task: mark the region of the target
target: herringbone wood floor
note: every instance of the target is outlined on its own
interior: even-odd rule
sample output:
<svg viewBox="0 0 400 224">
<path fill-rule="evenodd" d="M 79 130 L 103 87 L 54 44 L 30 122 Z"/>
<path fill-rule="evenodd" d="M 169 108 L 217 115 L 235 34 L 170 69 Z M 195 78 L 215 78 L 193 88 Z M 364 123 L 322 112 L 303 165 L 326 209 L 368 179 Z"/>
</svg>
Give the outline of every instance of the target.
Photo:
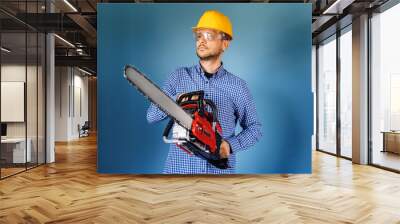
<svg viewBox="0 0 400 224">
<path fill-rule="evenodd" d="M 318 152 L 313 153 L 313 175 L 246 175 L 224 176 L 154 176 L 132 175 L 101 175 L 96 173 L 96 138 L 90 137 L 79 141 L 56 145 L 56 163 L 40 167 L 7 179 L 0 181 L 0 223 L 173 223 L 374 223 L 400 223 L 400 175 L 372 167 L 355 165 L 348 161 Z"/>
</svg>

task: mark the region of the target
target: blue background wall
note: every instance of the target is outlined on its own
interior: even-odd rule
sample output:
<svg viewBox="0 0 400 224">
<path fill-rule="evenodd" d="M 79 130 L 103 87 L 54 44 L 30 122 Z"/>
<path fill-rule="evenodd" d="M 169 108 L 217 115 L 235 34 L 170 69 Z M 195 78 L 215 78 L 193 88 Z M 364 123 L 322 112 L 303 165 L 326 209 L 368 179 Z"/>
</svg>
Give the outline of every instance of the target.
<svg viewBox="0 0 400 224">
<path fill-rule="evenodd" d="M 246 80 L 255 100 L 259 117 L 263 125 L 263 139 L 249 150 L 238 154 L 237 173 L 311 173 L 311 140 L 313 124 L 311 81 L 311 4 L 227 4 L 98 4 L 98 171 L 102 173 L 161 173 L 168 150 L 168 145 L 162 142 L 161 134 L 166 122 L 149 125 L 146 120 L 146 111 L 150 103 L 132 87 L 128 83 L 123 77 L 123 69 L 126 64 L 132 64 L 139 68 L 157 84 L 161 86 L 168 74 L 178 67 L 199 63 L 195 52 L 195 43 L 191 30 L 205 10 L 216 9 L 228 16 L 233 24 L 234 39 L 229 49 L 225 52 L 223 60 L 226 69 Z"/>
</svg>

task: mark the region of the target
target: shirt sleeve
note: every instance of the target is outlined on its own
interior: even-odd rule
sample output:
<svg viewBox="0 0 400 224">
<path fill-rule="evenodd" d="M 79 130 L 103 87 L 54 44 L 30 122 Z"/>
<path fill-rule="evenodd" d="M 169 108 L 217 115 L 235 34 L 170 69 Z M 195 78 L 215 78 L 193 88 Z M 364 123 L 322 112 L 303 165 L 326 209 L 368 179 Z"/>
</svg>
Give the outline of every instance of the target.
<svg viewBox="0 0 400 224">
<path fill-rule="evenodd" d="M 247 149 L 254 144 L 259 141 L 262 136 L 262 126 L 258 118 L 254 100 L 246 84 L 244 83 L 239 97 L 235 98 L 240 100 L 236 103 L 237 105 L 236 112 L 239 123 L 243 130 L 238 134 L 234 136 L 229 137 L 225 139 L 230 145 L 232 153 L 236 153 Z"/>
<path fill-rule="evenodd" d="M 168 95 L 171 99 L 175 100 L 177 94 L 176 91 L 176 86 L 178 82 L 177 76 L 177 72 L 174 72 L 169 75 L 167 79 L 164 83 L 162 89 L 162 91 Z M 168 115 L 158 108 L 155 104 L 151 103 L 147 111 L 147 119 L 148 123 L 152 123 L 163 120 L 167 117 L 167 116 Z"/>
</svg>

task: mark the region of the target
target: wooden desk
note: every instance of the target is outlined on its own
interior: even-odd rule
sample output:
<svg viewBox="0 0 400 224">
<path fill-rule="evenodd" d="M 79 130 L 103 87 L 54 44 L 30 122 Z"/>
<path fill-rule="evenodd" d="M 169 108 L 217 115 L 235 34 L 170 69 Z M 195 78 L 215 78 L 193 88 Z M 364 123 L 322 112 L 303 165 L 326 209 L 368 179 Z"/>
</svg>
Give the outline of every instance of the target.
<svg viewBox="0 0 400 224">
<path fill-rule="evenodd" d="M 398 154 L 400 154 L 400 131 L 388 131 L 384 132 L 380 132 L 383 133 L 383 148 L 382 152 L 390 152 Z"/>
<path fill-rule="evenodd" d="M 1 139 L 2 151 L 1 153 L 2 159 L 6 160 L 6 163 L 20 163 L 31 162 L 31 143 L 32 143 L 30 138 L 27 139 L 27 146 L 25 151 L 25 138 L 7 138 L 5 139 Z"/>
</svg>

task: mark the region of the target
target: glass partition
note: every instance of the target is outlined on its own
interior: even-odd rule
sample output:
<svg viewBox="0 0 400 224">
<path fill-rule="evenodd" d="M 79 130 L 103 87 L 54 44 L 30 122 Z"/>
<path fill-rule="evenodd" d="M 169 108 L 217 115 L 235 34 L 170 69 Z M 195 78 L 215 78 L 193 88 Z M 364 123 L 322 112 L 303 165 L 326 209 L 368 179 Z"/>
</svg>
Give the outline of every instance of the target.
<svg viewBox="0 0 400 224">
<path fill-rule="evenodd" d="M 45 34 L 31 26 L 17 19 L 11 14 L 0 12 L 0 44 L 1 48 L 0 65 L 0 91 L 1 95 L 0 100 L 1 141 L 0 148 L 0 178 L 4 178 L 11 175 L 21 172 L 45 162 L 45 61 L 46 57 L 45 46 L 46 42 L 45 38 Z M 15 11 L 15 16 L 23 16 L 25 12 L 32 13 L 43 13 L 45 8 L 43 8 L 45 1 L 0 1 L 0 7 Z"/>
</svg>

